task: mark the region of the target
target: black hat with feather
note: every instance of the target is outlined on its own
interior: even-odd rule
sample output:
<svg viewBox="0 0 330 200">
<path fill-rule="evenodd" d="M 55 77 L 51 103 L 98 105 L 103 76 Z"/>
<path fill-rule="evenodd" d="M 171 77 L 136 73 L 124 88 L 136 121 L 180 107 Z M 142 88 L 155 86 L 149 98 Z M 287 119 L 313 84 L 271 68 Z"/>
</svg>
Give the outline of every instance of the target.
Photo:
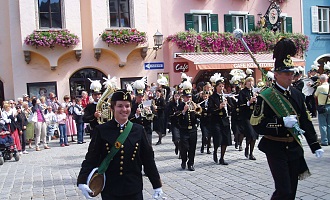
<svg viewBox="0 0 330 200">
<path fill-rule="evenodd" d="M 277 42 L 274 48 L 273 55 L 273 59 L 275 59 L 275 64 L 274 71 L 277 72 L 289 72 L 294 71 L 294 67 L 293 62 L 291 58 L 292 57 L 297 53 L 297 49 L 295 45 L 292 40 L 285 38 L 283 38 Z"/>
</svg>

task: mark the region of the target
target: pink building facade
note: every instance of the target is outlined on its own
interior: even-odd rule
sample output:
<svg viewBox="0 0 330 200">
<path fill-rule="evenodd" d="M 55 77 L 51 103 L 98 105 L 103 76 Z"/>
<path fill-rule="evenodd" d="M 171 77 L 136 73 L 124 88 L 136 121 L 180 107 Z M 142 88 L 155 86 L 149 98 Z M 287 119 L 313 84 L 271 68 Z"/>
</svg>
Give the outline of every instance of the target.
<svg viewBox="0 0 330 200">
<path fill-rule="evenodd" d="M 0 101 L 19 98 L 26 93 L 32 96 L 40 96 L 54 91 L 61 100 L 64 95 L 79 96 L 83 90 L 89 90 L 89 79 L 101 79 L 109 74 L 117 77 L 117 86 L 121 87 L 126 83 L 147 76 L 148 84 L 156 81 L 160 73 L 168 74 L 170 86 L 181 83 L 181 71 L 194 78 L 194 83 L 217 71 L 228 70 L 232 68 L 245 68 L 242 61 L 233 62 L 229 65 L 223 65 L 216 61 L 203 67 L 196 61 L 196 57 L 191 58 L 183 56 L 175 44 L 166 41 L 166 37 L 189 28 L 194 28 L 197 32 L 206 31 L 216 31 L 220 32 L 231 31 L 236 28 L 240 28 L 247 33 L 251 26 L 257 26 L 261 16 L 265 14 L 270 4 L 268 0 L 164 0 L 159 1 L 151 0 L 46 0 L 20 0 L 16 1 L 4 0 L 0 10 L 0 24 L 3 29 L 0 33 Z M 35 31 L 46 31 L 50 29 L 55 30 L 68 30 L 78 36 L 80 41 L 77 45 L 68 48 L 57 46 L 53 48 L 45 47 L 36 48 L 25 44 L 24 38 Z M 283 31 L 289 28 L 293 32 L 302 32 L 301 0 L 288 0 L 278 4 L 282 11 L 279 17 Z M 143 44 L 109 45 L 101 39 L 101 34 L 105 31 L 132 28 L 146 33 L 147 42 Z M 164 35 L 164 40 L 160 49 L 155 48 L 153 36 L 158 31 Z M 261 76 L 259 72 L 255 69 L 255 77 Z"/>
</svg>

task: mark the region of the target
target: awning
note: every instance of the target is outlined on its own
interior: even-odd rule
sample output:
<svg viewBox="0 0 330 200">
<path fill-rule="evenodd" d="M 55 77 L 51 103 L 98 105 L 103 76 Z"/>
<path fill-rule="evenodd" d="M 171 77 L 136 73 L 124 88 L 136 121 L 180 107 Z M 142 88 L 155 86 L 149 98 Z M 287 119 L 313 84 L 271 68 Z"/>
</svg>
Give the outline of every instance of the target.
<svg viewBox="0 0 330 200">
<path fill-rule="evenodd" d="M 215 69 L 223 69 L 246 68 L 258 68 L 255 64 L 249 54 L 234 54 L 228 55 L 212 53 L 208 53 L 206 54 L 180 54 L 177 56 L 183 58 L 192 62 L 196 65 L 196 69 L 202 70 Z M 274 64 L 273 55 L 271 54 L 254 54 L 255 57 L 261 68 L 273 68 Z M 292 58 L 294 66 L 305 66 L 305 61 L 301 59 L 296 58 Z"/>
</svg>

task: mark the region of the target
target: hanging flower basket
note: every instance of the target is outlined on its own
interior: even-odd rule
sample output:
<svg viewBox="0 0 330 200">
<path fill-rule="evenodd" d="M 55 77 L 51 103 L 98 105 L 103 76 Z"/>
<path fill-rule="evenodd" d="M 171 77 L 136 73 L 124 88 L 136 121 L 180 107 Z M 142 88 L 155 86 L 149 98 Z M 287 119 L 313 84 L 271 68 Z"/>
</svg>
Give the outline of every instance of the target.
<svg viewBox="0 0 330 200">
<path fill-rule="evenodd" d="M 49 30 L 47 31 L 35 31 L 31 34 L 26 37 L 24 41 L 25 45 L 35 46 L 36 48 L 41 47 L 48 47 L 52 49 L 57 45 L 58 46 L 62 46 L 68 48 L 76 45 L 79 43 L 79 39 L 77 35 L 71 33 L 67 30 Z"/>
<path fill-rule="evenodd" d="M 104 31 L 101 35 L 102 40 L 108 44 L 108 47 L 110 44 L 115 45 L 136 44 L 142 44 L 146 42 L 147 40 L 146 33 L 144 32 L 140 32 L 135 29 L 118 29 L 120 30 L 116 30 Z"/>
</svg>

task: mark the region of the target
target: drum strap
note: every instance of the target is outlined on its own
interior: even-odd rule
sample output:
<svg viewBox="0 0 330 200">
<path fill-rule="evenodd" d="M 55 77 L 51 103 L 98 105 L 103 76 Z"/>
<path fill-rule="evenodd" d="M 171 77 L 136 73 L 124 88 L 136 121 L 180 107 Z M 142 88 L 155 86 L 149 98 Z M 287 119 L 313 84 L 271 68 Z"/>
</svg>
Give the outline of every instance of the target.
<svg viewBox="0 0 330 200">
<path fill-rule="evenodd" d="M 107 169 L 110 163 L 110 162 L 115 155 L 119 150 L 121 148 L 121 144 L 123 144 L 127 138 L 130 131 L 131 131 L 133 124 L 132 122 L 128 121 L 127 125 L 122 133 L 120 134 L 115 143 L 111 148 L 109 153 L 108 154 L 102 162 L 98 169 L 98 174 L 103 174 Z"/>
</svg>

